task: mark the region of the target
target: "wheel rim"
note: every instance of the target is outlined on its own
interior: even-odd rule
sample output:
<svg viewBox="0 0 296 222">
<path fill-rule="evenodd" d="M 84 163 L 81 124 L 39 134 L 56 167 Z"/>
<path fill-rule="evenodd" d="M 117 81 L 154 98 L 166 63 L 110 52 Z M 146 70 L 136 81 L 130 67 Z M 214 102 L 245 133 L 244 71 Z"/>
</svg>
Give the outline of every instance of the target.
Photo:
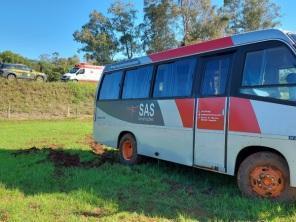
<svg viewBox="0 0 296 222">
<path fill-rule="evenodd" d="M 250 176 L 250 181 L 252 189 L 255 192 L 260 196 L 263 197 L 276 197 L 280 195 L 284 189 L 285 185 L 285 181 L 283 175 L 283 173 L 278 169 L 274 167 L 270 166 L 258 166 L 251 171 Z"/>
<path fill-rule="evenodd" d="M 14 80 L 15 78 L 15 76 L 13 75 L 8 75 L 8 80 Z"/>
<path fill-rule="evenodd" d="M 122 149 L 122 153 L 125 160 L 131 160 L 133 155 L 133 146 L 131 141 L 130 140 L 126 140 L 128 141 L 123 142 Z"/>
<path fill-rule="evenodd" d="M 36 80 L 41 82 L 42 80 L 43 82 L 43 77 L 40 77 L 40 76 L 36 78 Z"/>
</svg>

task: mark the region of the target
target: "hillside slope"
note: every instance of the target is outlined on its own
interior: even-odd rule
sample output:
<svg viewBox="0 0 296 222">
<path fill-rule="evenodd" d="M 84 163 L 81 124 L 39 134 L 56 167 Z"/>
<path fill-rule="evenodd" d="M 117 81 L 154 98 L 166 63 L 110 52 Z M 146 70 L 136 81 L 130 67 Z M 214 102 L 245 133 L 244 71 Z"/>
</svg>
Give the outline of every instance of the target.
<svg viewBox="0 0 296 222">
<path fill-rule="evenodd" d="M 5 119 L 9 118 L 16 119 L 26 119 L 55 118 L 91 116 L 93 112 L 94 95 L 96 90 L 96 84 L 92 83 L 41 83 L 29 81 L 20 81 L 10 82 L 6 80 L 0 79 L 0 118 Z"/>
</svg>

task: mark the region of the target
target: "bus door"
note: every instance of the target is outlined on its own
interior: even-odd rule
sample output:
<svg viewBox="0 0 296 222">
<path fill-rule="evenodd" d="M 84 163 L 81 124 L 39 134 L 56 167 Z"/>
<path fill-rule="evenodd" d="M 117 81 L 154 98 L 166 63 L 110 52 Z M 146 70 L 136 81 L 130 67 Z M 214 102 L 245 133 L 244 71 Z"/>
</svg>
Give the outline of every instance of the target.
<svg viewBox="0 0 296 222">
<path fill-rule="evenodd" d="M 196 57 L 189 57 L 170 62 L 159 64 L 156 68 L 154 87 L 152 94 L 153 100 L 148 101 L 141 106 L 140 114 L 144 116 L 145 109 L 149 110 L 152 107 L 150 119 L 158 119 L 159 121 L 150 126 L 147 124 L 141 127 L 144 133 L 138 134 L 139 140 L 142 144 L 139 147 L 139 152 L 144 155 L 151 156 L 161 159 L 191 166 L 193 165 L 193 143 L 194 121 L 194 116 L 195 100 L 192 96 L 192 91 L 193 81 L 195 74 L 197 59 Z"/>
<path fill-rule="evenodd" d="M 194 165 L 202 167 L 210 168 L 214 170 L 225 172 L 225 156 L 227 125 L 227 112 L 228 102 L 227 89 L 232 57 L 231 53 L 226 55 L 203 58 L 201 83 L 198 95 L 196 113 L 196 121 L 194 153 Z"/>
</svg>

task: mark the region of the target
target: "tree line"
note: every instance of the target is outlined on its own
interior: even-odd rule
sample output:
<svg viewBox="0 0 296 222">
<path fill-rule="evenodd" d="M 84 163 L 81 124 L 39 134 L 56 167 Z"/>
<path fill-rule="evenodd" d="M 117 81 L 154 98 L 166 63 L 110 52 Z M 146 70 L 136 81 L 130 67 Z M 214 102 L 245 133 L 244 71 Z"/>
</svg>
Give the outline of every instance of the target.
<svg viewBox="0 0 296 222">
<path fill-rule="evenodd" d="M 160 51 L 201 41 L 244 32 L 268 28 L 272 28 L 280 25 L 280 20 L 281 14 L 279 6 L 271 0 L 224 0 L 222 6 L 215 5 L 209 0 L 144 0 L 144 14 L 143 18 L 139 18 L 139 11 L 137 11 L 131 1 L 117 0 L 110 5 L 107 16 L 95 10 L 89 14 L 89 21 L 73 34 L 75 40 L 84 46 L 79 50 L 84 52 L 86 60 L 95 62 L 102 65 L 123 59 L 130 59 L 140 54 Z"/>
</svg>

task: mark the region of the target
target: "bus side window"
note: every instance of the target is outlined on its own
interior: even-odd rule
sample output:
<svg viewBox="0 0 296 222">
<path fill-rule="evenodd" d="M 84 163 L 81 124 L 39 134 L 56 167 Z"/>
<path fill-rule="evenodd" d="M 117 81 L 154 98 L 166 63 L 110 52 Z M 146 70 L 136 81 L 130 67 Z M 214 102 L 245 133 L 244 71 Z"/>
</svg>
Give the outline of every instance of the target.
<svg viewBox="0 0 296 222">
<path fill-rule="evenodd" d="M 284 100 L 292 101 L 296 101 L 296 59 L 287 47 L 281 46 L 279 47 L 270 48 L 254 52 L 248 52 L 246 55 L 246 59 L 243 74 L 243 79 L 242 84 L 240 89 L 240 93 L 244 94 L 253 95 L 261 97 L 266 97 Z"/>
<path fill-rule="evenodd" d="M 192 58 L 187 58 L 178 60 L 172 63 L 162 64 L 157 67 L 157 72 L 154 86 L 153 97 L 159 97 L 157 98 L 166 97 L 187 97 L 191 95 L 192 90 L 193 78 L 196 65 L 196 58 L 190 57 Z"/>
<path fill-rule="evenodd" d="M 99 100 L 106 100 L 119 99 L 120 87 L 122 76 L 123 73 L 120 71 L 109 74 L 106 74 L 103 79 L 102 84 L 100 90 Z"/>
<path fill-rule="evenodd" d="M 202 83 L 202 88 L 201 95 L 204 96 L 217 96 L 225 94 L 229 74 L 230 62 L 231 58 L 229 56 L 225 57 L 224 56 L 222 57 L 218 57 L 210 59 L 209 60 L 205 62 L 205 68 L 204 75 Z"/>
<path fill-rule="evenodd" d="M 147 67 L 143 67 L 132 70 L 127 71 L 125 75 L 125 77 L 122 96 L 123 99 L 142 98 L 147 98 L 149 95 L 151 80 L 152 78 L 153 66 L 145 66 Z"/>
</svg>

